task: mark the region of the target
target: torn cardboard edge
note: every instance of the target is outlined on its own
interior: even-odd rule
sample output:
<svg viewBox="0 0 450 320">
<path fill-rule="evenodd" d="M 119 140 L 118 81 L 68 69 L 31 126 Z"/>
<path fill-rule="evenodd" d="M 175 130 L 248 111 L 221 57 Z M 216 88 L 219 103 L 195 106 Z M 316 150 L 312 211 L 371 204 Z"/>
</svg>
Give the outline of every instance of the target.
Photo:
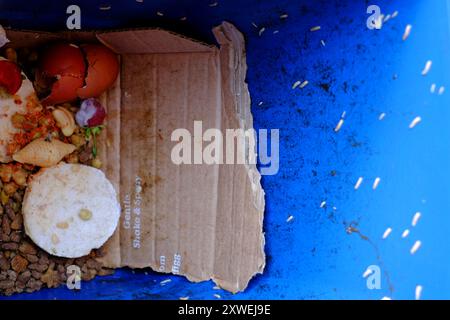
<svg viewBox="0 0 450 320">
<path fill-rule="evenodd" d="M 120 77 L 112 88 L 100 98 L 107 110 L 108 117 L 99 148 L 105 172 L 120 195 L 122 210 L 120 225 L 104 247 L 107 253 L 102 261 L 109 267 L 151 268 L 156 271 L 182 275 L 195 282 L 211 279 L 222 288 L 232 292 L 244 291 L 253 275 L 263 272 L 265 264 L 263 224 L 264 204 L 264 192 L 260 183 L 261 177 L 255 165 L 248 164 L 224 165 L 175 165 L 171 160 L 171 152 L 176 142 L 170 140 L 174 130 L 182 128 L 192 131 L 194 121 L 202 120 L 204 130 L 209 128 L 228 129 L 253 129 L 253 121 L 250 109 L 250 97 L 245 79 L 247 70 L 244 37 L 232 24 L 225 22 L 212 30 L 221 48 L 206 45 L 161 29 L 135 30 L 57 35 L 10 31 L 8 37 L 21 45 L 30 45 L 61 38 L 80 41 L 92 41 L 94 37 L 120 54 L 122 64 Z M 248 145 L 236 145 L 249 157 L 256 157 L 256 150 L 250 150 Z"/>
</svg>

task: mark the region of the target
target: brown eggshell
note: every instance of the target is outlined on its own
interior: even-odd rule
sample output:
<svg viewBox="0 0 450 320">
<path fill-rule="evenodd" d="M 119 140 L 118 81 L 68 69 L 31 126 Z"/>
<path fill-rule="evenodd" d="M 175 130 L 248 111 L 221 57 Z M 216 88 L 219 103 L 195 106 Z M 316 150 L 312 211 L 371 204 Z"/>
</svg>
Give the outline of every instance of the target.
<svg viewBox="0 0 450 320">
<path fill-rule="evenodd" d="M 49 47 L 44 53 L 40 62 L 39 72 L 44 76 L 51 77 L 66 76 L 70 76 L 83 79 L 86 72 L 86 65 L 83 53 L 79 47 L 75 45 L 66 43 L 59 43 Z"/>
<path fill-rule="evenodd" d="M 88 62 L 88 66 L 87 75 L 85 81 L 85 87 L 78 89 L 78 96 L 83 99 L 99 96 L 111 86 L 117 78 L 119 71 L 119 62 L 116 54 L 108 48 L 103 45 L 97 44 L 89 44 L 81 46 L 81 48 L 85 54 L 86 59 Z"/>
<path fill-rule="evenodd" d="M 77 90 L 82 87 L 84 83 L 83 79 L 77 78 L 70 76 L 63 76 L 53 84 L 51 90 L 51 94 L 43 100 L 42 99 L 42 104 L 46 106 L 67 102 L 74 100 L 78 97 L 77 94 Z"/>
<path fill-rule="evenodd" d="M 58 43 L 48 48 L 42 56 L 39 67 L 36 74 L 36 79 L 49 83 L 53 82 L 50 95 L 41 102 L 45 105 L 52 105 L 71 101 L 77 98 L 77 89 L 81 88 L 84 84 L 84 79 L 86 72 L 86 65 L 83 53 L 80 48 L 74 45 L 65 43 Z"/>
</svg>

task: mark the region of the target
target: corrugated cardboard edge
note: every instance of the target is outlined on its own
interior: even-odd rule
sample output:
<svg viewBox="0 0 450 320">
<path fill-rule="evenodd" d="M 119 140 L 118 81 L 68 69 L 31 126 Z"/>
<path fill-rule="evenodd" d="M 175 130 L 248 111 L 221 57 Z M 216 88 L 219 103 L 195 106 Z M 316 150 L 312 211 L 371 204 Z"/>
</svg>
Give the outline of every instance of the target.
<svg viewBox="0 0 450 320">
<path fill-rule="evenodd" d="M 96 33 L 97 39 L 105 45 L 120 53 L 125 53 L 132 54 L 149 53 L 148 50 L 142 51 L 140 50 L 140 46 L 127 47 L 124 51 L 122 44 L 115 42 L 114 39 L 117 33 L 126 33 L 133 38 L 129 40 L 136 40 L 142 41 L 138 34 L 142 32 L 146 33 L 151 32 L 155 32 L 155 34 L 162 35 L 167 38 L 169 42 L 174 41 L 174 39 L 179 42 L 176 47 L 183 47 L 182 52 L 195 52 L 212 51 L 216 49 L 216 46 L 204 42 L 193 38 L 160 28 L 134 28 L 130 29 L 125 29 L 109 30 Z M 177 51 L 167 50 L 161 51 L 156 51 L 153 53 L 173 53 Z M 148 44 L 143 43 L 144 47 L 148 49 Z"/>
<path fill-rule="evenodd" d="M 247 83 L 245 81 L 247 70 L 245 44 L 243 36 L 233 25 L 227 22 L 223 22 L 220 26 L 214 28 L 213 32 L 220 46 L 220 54 L 222 82 L 223 100 L 226 112 L 230 112 L 230 106 L 234 107 L 237 127 L 246 130 L 253 129 L 253 119 L 250 108 L 251 102 Z M 264 191 L 261 186 L 261 176 L 257 169 L 255 164 L 250 163 L 245 165 L 248 177 L 248 182 L 251 187 L 253 200 L 251 203 L 252 207 L 244 208 L 244 213 L 248 215 L 257 215 L 257 221 L 258 225 L 254 226 L 253 235 L 259 238 L 260 248 L 249 248 L 252 252 L 246 256 L 241 253 L 240 259 L 251 259 L 252 263 L 248 264 L 249 270 L 239 270 L 237 282 L 222 278 L 218 272 L 219 266 L 215 266 L 214 274 L 212 279 L 216 284 L 225 289 L 232 292 L 236 292 L 244 290 L 253 276 L 264 271 L 265 263 L 265 254 L 264 250 L 265 242 L 263 230 L 263 222 L 265 202 L 264 197 Z M 251 151 L 246 144 L 246 150 L 247 159 L 256 159 L 256 145 Z M 235 190 L 243 187 L 234 185 Z M 238 246 L 243 246 L 243 243 L 239 243 Z M 234 166 L 237 170 L 240 166 Z M 244 202 L 244 206 L 249 204 Z"/>
</svg>

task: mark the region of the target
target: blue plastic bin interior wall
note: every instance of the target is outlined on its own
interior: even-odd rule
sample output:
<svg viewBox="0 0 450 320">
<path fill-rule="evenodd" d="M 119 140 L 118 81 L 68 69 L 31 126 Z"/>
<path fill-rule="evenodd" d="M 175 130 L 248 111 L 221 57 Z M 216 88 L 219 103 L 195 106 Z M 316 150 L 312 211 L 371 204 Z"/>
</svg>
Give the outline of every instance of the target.
<svg viewBox="0 0 450 320">
<path fill-rule="evenodd" d="M 267 262 L 265 273 L 253 279 L 245 292 L 234 295 L 221 290 L 214 290 L 212 282 L 193 284 L 181 277 L 162 275 L 146 270 L 119 270 L 113 275 L 82 283 L 82 291 L 74 292 L 64 288 L 42 290 L 36 293 L 15 295 L 9 299 L 175 299 L 185 296 L 195 299 L 215 299 L 218 293 L 222 299 L 379 299 L 386 296 L 396 299 L 414 299 L 416 285 L 423 286 L 422 299 L 450 298 L 450 273 L 447 265 L 450 258 L 448 231 L 450 224 L 450 168 L 449 92 L 431 94 L 430 87 L 434 82 L 438 88 L 450 86 L 450 48 L 448 4 L 445 0 L 389 1 L 374 1 L 385 15 L 398 11 L 398 16 L 385 22 L 380 30 L 371 30 L 366 27 L 368 1 L 301 1 L 225 0 L 183 1 L 47 1 L 1 0 L 0 5 L 0 20 L 3 25 L 16 28 L 58 30 L 65 29 L 66 6 L 77 3 L 82 9 L 82 29 L 102 29 L 159 26 L 212 42 L 211 28 L 224 20 L 234 23 L 245 35 L 247 41 L 248 81 L 252 99 L 252 109 L 256 128 L 280 128 L 280 169 L 277 175 L 263 177 L 262 183 L 266 193 L 265 223 Z M 381 288 L 369 289 L 362 275 L 371 264 L 381 268 Z M 427 60 L 433 60 L 431 71 L 424 77 L 421 72 Z M 410 226 L 414 212 L 422 212 L 422 217 L 415 227 Z M 308 80 L 309 84 L 303 88 L 291 89 L 294 82 Z M 411 34 L 405 42 L 402 38 L 407 23 L 412 25 Z M 423 244 L 413 256 L 409 251 L 418 239 Z M 422 120 L 415 128 L 409 129 L 410 122 L 419 115 Z M 343 125 L 338 132 L 334 130 L 345 110 Z M 346 232 L 349 225 L 355 226 L 362 234 Z M 364 178 L 358 191 L 353 187 L 360 176 Z M 381 237 L 388 227 L 393 231 L 385 240 Z M 372 189 L 375 177 L 380 177 L 378 188 Z M 401 236 L 405 229 L 411 229 L 407 238 Z M 173 281 L 161 286 L 160 281 L 168 278 Z M 321 26 L 320 30 L 310 32 L 313 26 Z M 110 10 L 99 10 L 104 5 L 110 6 Z"/>
</svg>

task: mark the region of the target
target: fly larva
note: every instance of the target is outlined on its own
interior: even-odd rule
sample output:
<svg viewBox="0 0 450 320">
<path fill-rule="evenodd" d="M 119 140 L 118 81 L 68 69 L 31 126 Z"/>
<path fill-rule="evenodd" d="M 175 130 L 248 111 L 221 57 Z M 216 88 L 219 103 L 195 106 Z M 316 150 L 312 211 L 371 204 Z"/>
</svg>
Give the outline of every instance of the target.
<svg viewBox="0 0 450 320">
<path fill-rule="evenodd" d="M 163 16 L 165 15 L 161 12 L 159 11 L 158 10 L 156 14 L 159 16 Z"/>
<path fill-rule="evenodd" d="M 432 61 L 430 60 L 428 60 L 425 65 L 424 69 L 423 69 L 421 74 L 423 75 L 421 76 L 424 76 L 428 74 L 430 70 L 432 65 Z"/>
<path fill-rule="evenodd" d="M 170 280 L 172 279 L 167 279 L 162 281 L 161 280 L 160 285 L 164 285 L 172 281 Z"/>
<path fill-rule="evenodd" d="M 273 34 L 278 34 L 279 32 L 279 30 L 275 30 L 274 29 Z"/>
<path fill-rule="evenodd" d="M 346 114 L 346 111 L 343 111 L 341 115 L 341 118 L 345 118 Z"/>
<path fill-rule="evenodd" d="M 294 219 L 294 216 L 290 215 L 287 219 L 286 222 L 288 223 Z"/>
<path fill-rule="evenodd" d="M 445 87 L 443 86 L 441 86 L 438 91 L 438 94 L 441 95 L 444 93 L 445 89 Z"/>
<path fill-rule="evenodd" d="M 362 276 L 363 278 L 367 278 L 369 275 L 373 273 L 373 270 L 369 268 L 367 268 L 365 272 L 364 272 Z"/>
<path fill-rule="evenodd" d="M 404 230 L 401 236 L 403 238 L 405 238 L 409 235 L 410 231 L 411 230 L 408 229 Z"/>
<path fill-rule="evenodd" d="M 321 26 L 315 26 L 311 28 L 310 29 L 311 32 L 317 31 L 321 29 Z"/>
<path fill-rule="evenodd" d="M 384 296 L 384 297 L 380 299 L 382 300 L 392 300 L 390 297 Z"/>
<path fill-rule="evenodd" d="M 404 33 L 402 37 L 402 40 L 405 41 L 409 36 L 411 32 L 412 27 L 413 26 L 409 24 L 407 25 L 406 25 Z"/>
<path fill-rule="evenodd" d="M 410 251 L 411 255 L 415 254 L 421 246 L 421 241 L 419 240 L 417 240 L 411 248 Z"/>
<path fill-rule="evenodd" d="M 377 190 L 377 188 L 379 184 L 381 179 L 378 177 L 376 178 L 375 179 L 372 187 L 374 191 L 376 188 Z"/>
<path fill-rule="evenodd" d="M 418 116 L 417 117 L 413 119 L 409 126 L 410 129 L 414 128 L 416 125 L 420 123 L 422 119 L 420 118 L 422 117 Z"/>
<path fill-rule="evenodd" d="M 324 48 L 326 45 L 324 40 L 321 40 L 321 44 Z"/>
<path fill-rule="evenodd" d="M 212 3 L 209 4 L 209 7 L 216 7 L 218 4 L 217 0 L 216 2 Z"/>
<path fill-rule="evenodd" d="M 263 34 L 266 29 L 264 28 L 266 27 L 262 27 L 259 31 L 258 34 L 260 36 Z"/>
<path fill-rule="evenodd" d="M 341 128 L 344 122 L 344 119 L 340 119 L 334 130 L 336 132 L 338 132 Z"/>
<path fill-rule="evenodd" d="M 309 81 L 306 80 L 302 82 L 300 86 L 300 88 L 304 88 L 307 84 L 308 86 Z"/>
<path fill-rule="evenodd" d="M 221 296 L 218 294 L 214 294 L 214 297 L 218 299 L 221 299 Z"/>
<path fill-rule="evenodd" d="M 106 11 L 111 9 L 111 6 L 109 5 L 102 5 L 104 6 L 100 6 L 99 9 L 103 11 Z"/>
<path fill-rule="evenodd" d="M 254 22 L 251 23 L 254 28 L 258 28 L 258 25 Z"/>
<path fill-rule="evenodd" d="M 394 11 L 391 16 L 393 18 L 397 17 L 398 15 L 398 11 Z"/>
<path fill-rule="evenodd" d="M 421 298 L 421 296 L 423 288 L 421 285 L 417 285 L 415 289 L 415 300 L 420 300 Z"/>
<path fill-rule="evenodd" d="M 359 188 L 363 181 L 363 177 L 359 177 L 356 183 L 355 184 L 354 188 L 355 190 L 359 189 Z"/>
<path fill-rule="evenodd" d="M 281 16 L 280 14 L 280 19 L 287 19 L 288 18 L 288 14 L 282 14 Z"/>
<path fill-rule="evenodd" d="M 297 81 L 293 84 L 292 89 L 296 89 L 301 83 L 301 81 Z"/>
<path fill-rule="evenodd" d="M 374 25 L 375 29 L 379 30 L 381 29 L 383 25 L 383 20 L 384 16 L 382 13 L 378 18 L 374 20 Z"/>
<path fill-rule="evenodd" d="M 387 114 L 383 112 L 383 113 L 380 114 L 378 118 L 380 121 L 384 119 L 386 115 Z"/>
<path fill-rule="evenodd" d="M 180 297 L 179 300 L 189 300 L 189 296 L 185 296 L 187 297 Z"/>
<path fill-rule="evenodd" d="M 434 83 L 433 83 L 430 88 L 430 93 L 433 93 L 431 94 L 435 93 L 436 88 L 436 84 Z"/>
<path fill-rule="evenodd" d="M 413 227 L 415 227 L 421 216 L 421 213 L 420 212 L 416 212 L 413 217 L 412 222 L 413 223 L 411 223 Z"/>
<path fill-rule="evenodd" d="M 324 208 L 326 204 L 326 201 L 322 201 L 320 205 L 320 208 Z"/>
<path fill-rule="evenodd" d="M 386 239 L 391 233 L 392 232 L 392 228 L 388 227 L 383 234 L 382 239 Z"/>
<path fill-rule="evenodd" d="M 383 21 L 384 23 L 388 21 L 391 17 L 391 16 L 392 15 L 388 14 L 384 17 Z"/>
<path fill-rule="evenodd" d="M 263 105 L 263 101 L 260 101 L 258 104 L 258 106 L 262 106 Z"/>
</svg>

